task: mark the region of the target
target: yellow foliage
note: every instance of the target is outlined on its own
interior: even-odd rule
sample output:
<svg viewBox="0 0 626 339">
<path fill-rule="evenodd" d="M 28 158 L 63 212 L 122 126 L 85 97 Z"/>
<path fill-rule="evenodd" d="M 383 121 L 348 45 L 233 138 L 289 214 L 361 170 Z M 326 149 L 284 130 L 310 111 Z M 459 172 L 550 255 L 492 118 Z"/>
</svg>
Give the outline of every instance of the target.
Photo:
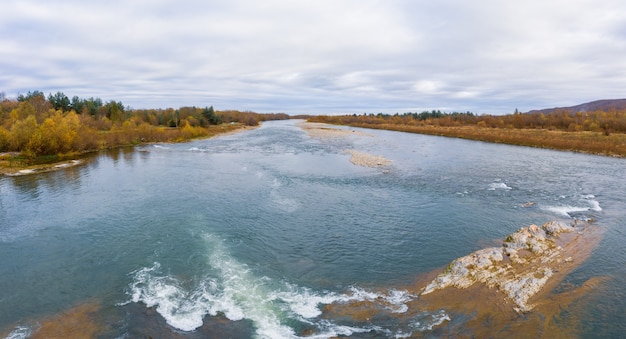
<svg viewBox="0 0 626 339">
<path fill-rule="evenodd" d="M 20 120 L 14 123 L 12 127 L 10 132 L 9 149 L 12 151 L 22 151 L 29 142 L 31 138 L 37 130 L 38 126 L 36 119 L 34 115 L 30 115 L 23 120 Z"/>
<path fill-rule="evenodd" d="M 53 104 L 42 95 L 33 95 L 22 101 L 5 99 L 0 102 L 0 152 L 11 151 L 20 152 L 29 157 L 37 157 L 43 155 L 56 155 L 130 145 L 145 142 L 163 142 L 182 141 L 193 138 L 204 137 L 242 127 L 238 124 L 216 126 L 221 122 L 238 122 L 242 124 L 257 125 L 259 121 L 290 118 L 283 114 L 268 114 L 262 115 L 250 112 L 227 111 L 208 118 L 207 113 L 208 108 L 182 107 L 177 110 L 170 108 L 126 111 L 120 103 L 112 101 L 103 106 L 100 99 L 79 100 L 78 104 L 70 106 L 58 106 Z"/>
<path fill-rule="evenodd" d="M 64 116 L 57 111 L 53 116 L 46 118 L 42 124 L 37 129 L 26 146 L 27 153 L 34 155 L 41 155 L 67 153 L 74 149 L 75 143 L 80 125 L 79 119 L 75 114 L 71 113 Z"/>
<path fill-rule="evenodd" d="M 0 152 L 8 151 L 9 149 L 9 144 L 10 138 L 11 136 L 9 131 L 0 126 Z"/>
<path fill-rule="evenodd" d="M 33 116 L 35 115 L 35 111 L 33 107 L 30 103 L 25 101 L 20 103 L 17 108 L 12 110 L 10 114 L 10 118 L 14 123 L 19 120 L 23 120 L 32 115 Z"/>
</svg>

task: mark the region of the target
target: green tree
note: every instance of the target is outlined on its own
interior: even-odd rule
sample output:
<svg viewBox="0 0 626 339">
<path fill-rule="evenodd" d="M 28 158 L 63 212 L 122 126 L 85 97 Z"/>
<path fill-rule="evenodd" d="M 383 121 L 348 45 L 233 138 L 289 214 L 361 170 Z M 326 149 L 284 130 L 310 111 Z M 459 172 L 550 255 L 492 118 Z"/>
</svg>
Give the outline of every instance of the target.
<svg viewBox="0 0 626 339">
<path fill-rule="evenodd" d="M 26 95 L 20 94 L 18 95 L 17 100 L 20 102 L 29 101 L 34 98 L 37 97 L 41 97 L 45 99 L 45 96 L 43 92 L 36 90 L 32 92 L 30 90 Z"/>
<path fill-rule="evenodd" d="M 92 97 L 84 101 L 85 109 L 90 115 L 94 116 L 98 114 L 98 112 L 99 108 L 103 106 L 102 100 L 99 98 L 94 98 Z"/>
<path fill-rule="evenodd" d="M 205 107 L 203 111 L 202 110 L 202 115 L 206 120 L 209 124 L 217 125 L 221 123 L 222 122 L 221 117 L 216 114 L 212 105 L 211 107 Z"/>
<path fill-rule="evenodd" d="M 70 106 L 76 113 L 81 114 L 85 108 L 86 106 L 85 100 L 80 99 L 78 96 L 74 96 L 71 100 Z"/>
<path fill-rule="evenodd" d="M 106 116 L 112 121 L 117 122 L 122 122 L 125 118 L 125 114 L 124 107 L 122 103 L 123 102 L 117 102 L 113 100 L 111 100 L 104 106 L 107 110 Z"/>
<path fill-rule="evenodd" d="M 64 112 L 69 111 L 70 105 L 70 99 L 63 93 L 59 91 L 57 93 L 53 95 L 50 93 L 48 97 L 48 100 L 52 106 L 55 110 L 60 110 Z"/>
</svg>

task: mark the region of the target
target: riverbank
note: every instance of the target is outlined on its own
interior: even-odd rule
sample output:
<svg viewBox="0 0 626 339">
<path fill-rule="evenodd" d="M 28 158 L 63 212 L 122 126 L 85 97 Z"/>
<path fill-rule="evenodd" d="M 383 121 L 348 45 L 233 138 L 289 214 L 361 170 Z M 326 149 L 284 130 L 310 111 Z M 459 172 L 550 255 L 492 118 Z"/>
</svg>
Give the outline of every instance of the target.
<svg viewBox="0 0 626 339">
<path fill-rule="evenodd" d="M 49 172 L 82 165 L 85 161 L 81 159 L 90 153 L 96 152 L 100 150 L 90 150 L 92 151 L 79 152 L 60 156 L 56 155 L 37 158 L 33 159 L 21 156 L 20 153 L 14 152 L 0 153 L 0 175 L 10 176 L 14 177 Z M 186 138 L 167 139 L 159 142 L 184 142 L 196 139 L 209 138 L 219 136 L 224 136 L 258 128 L 260 126 L 251 126 L 233 123 L 208 127 L 206 135 L 197 136 L 193 136 Z M 106 149 L 129 147 L 155 143 L 154 141 L 150 141 L 106 147 Z"/>
<path fill-rule="evenodd" d="M 542 148 L 618 157 L 626 157 L 626 134 L 585 131 L 573 131 L 575 132 L 541 129 L 496 128 L 475 126 L 453 126 L 419 125 L 380 123 L 370 123 L 354 122 L 346 124 L 348 126 L 375 129 L 379 129 L 440 136 L 460 138 L 471 140 Z M 324 117 L 326 123 L 342 124 L 340 120 L 332 117 Z M 314 117 L 311 121 L 316 121 Z"/>
</svg>

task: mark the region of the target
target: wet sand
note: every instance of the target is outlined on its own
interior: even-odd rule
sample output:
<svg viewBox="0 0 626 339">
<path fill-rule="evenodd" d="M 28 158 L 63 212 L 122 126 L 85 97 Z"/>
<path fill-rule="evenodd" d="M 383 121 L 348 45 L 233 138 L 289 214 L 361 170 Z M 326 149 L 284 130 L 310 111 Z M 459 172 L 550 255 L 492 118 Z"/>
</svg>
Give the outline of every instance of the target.
<svg viewBox="0 0 626 339">
<path fill-rule="evenodd" d="M 190 332 L 179 331 L 168 325 L 163 317 L 157 313 L 154 308 L 148 308 L 143 304 L 132 303 L 122 306 L 116 306 L 115 309 L 103 310 L 97 302 L 90 301 L 55 315 L 38 319 L 32 319 L 6 331 L 0 331 L 0 338 L 20 338 L 47 339 L 56 338 L 60 339 L 71 338 L 109 338 L 120 337 L 120 330 L 127 338 L 159 338 L 176 339 L 225 338 L 252 338 L 254 333 L 254 327 L 250 321 L 231 321 L 222 316 L 205 317 L 203 325 L 194 331 Z"/>
<path fill-rule="evenodd" d="M 102 332 L 103 328 L 96 320 L 96 314 L 100 309 L 100 305 L 96 302 L 91 301 L 75 307 L 56 315 L 41 319 L 30 321 L 28 325 L 20 325 L 4 333 L 0 332 L 0 336 L 21 338 L 26 337 L 34 339 L 67 338 L 95 338 L 98 334 Z"/>
</svg>

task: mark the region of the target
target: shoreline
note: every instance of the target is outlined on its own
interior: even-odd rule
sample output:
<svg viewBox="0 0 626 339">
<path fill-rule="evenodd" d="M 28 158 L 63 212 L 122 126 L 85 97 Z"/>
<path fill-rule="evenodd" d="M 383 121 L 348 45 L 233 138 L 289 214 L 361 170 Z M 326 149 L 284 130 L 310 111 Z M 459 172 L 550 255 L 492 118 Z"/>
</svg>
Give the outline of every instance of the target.
<svg viewBox="0 0 626 339">
<path fill-rule="evenodd" d="M 569 132 L 557 130 L 535 129 L 495 128 L 488 127 L 462 126 L 408 125 L 384 123 L 379 124 L 357 123 L 351 123 L 343 124 L 337 121 L 332 120 L 325 123 L 362 128 L 386 130 L 409 133 L 447 137 L 501 144 L 538 148 L 620 158 L 626 158 L 626 134 L 618 133 L 611 133 L 607 135 L 601 132 L 582 131 L 578 132 Z"/>
<path fill-rule="evenodd" d="M 19 156 L 19 153 L 14 152 L 0 153 L 0 176 L 15 177 L 51 172 L 78 166 L 86 163 L 82 158 L 87 157 L 92 153 L 96 153 L 102 150 L 91 150 L 78 153 L 72 156 L 62 157 L 62 160 L 42 164 L 10 166 L 5 164 L 11 162 L 10 157 Z M 212 134 L 205 137 L 199 137 L 187 139 L 179 141 L 161 142 L 143 142 L 131 145 L 123 145 L 107 148 L 108 149 L 116 149 L 162 143 L 171 143 L 188 142 L 193 140 L 204 139 L 226 136 L 243 132 L 259 128 L 261 124 L 256 126 L 240 125 L 238 128 Z"/>
</svg>

